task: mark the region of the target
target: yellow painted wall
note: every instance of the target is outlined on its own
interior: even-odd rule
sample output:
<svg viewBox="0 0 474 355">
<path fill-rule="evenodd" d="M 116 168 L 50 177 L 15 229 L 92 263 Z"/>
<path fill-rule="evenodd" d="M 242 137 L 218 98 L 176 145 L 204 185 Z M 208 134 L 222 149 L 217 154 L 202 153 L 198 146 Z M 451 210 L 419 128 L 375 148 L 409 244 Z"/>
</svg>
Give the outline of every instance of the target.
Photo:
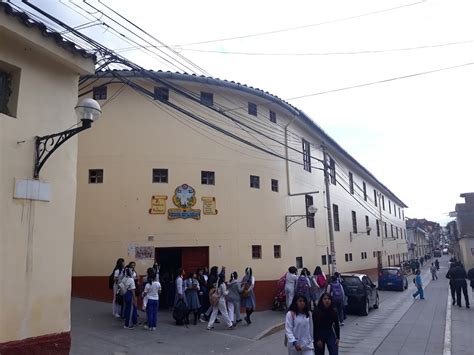
<svg viewBox="0 0 474 355">
<path fill-rule="evenodd" d="M 93 60 L 76 57 L 57 46 L 52 39 L 45 39 L 36 28 L 28 29 L 18 21 L 0 13 L 0 68 L 13 65 L 21 70 L 16 118 L 0 113 L 0 339 L 0 343 L 70 330 L 70 286 L 75 209 L 76 183 L 77 140 L 73 138 L 62 146 L 45 165 L 41 173 L 41 179 L 51 184 L 52 195 L 51 202 L 39 202 L 13 199 L 14 178 L 32 179 L 34 162 L 34 136 L 44 135 L 67 129 L 77 122 L 74 111 L 77 100 L 77 75 L 93 71 L 94 65 Z"/>
</svg>

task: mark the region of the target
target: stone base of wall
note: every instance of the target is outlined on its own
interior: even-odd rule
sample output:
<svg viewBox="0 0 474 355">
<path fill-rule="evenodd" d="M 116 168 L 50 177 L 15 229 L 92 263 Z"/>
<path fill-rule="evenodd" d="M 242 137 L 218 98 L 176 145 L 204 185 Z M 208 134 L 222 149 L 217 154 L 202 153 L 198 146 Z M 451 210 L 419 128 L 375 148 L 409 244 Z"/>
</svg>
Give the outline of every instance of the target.
<svg viewBox="0 0 474 355">
<path fill-rule="evenodd" d="M 112 302 L 113 296 L 112 292 L 108 287 L 108 276 L 85 276 L 81 277 L 72 277 L 72 296 L 75 297 L 107 302 Z M 267 280 L 263 281 L 256 281 L 255 290 L 257 305 L 256 310 L 266 310 L 271 309 L 273 302 L 277 284 L 277 280 Z"/>
<path fill-rule="evenodd" d="M 52 334 L 15 341 L 0 343 L 0 354 L 3 355 L 68 355 L 70 351 L 71 341 L 70 332 L 63 332 L 65 333 Z"/>
</svg>

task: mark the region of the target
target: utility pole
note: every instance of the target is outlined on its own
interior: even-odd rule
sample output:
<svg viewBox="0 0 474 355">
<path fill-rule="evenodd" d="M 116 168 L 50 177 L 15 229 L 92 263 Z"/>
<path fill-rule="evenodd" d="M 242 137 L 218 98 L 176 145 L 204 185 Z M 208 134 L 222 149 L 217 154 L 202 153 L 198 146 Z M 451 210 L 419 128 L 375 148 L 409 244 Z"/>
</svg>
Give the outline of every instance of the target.
<svg viewBox="0 0 474 355">
<path fill-rule="evenodd" d="M 326 194 L 326 200 L 328 220 L 329 239 L 330 245 L 331 264 L 332 270 L 332 275 L 337 271 L 336 264 L 336 256 L 334 238 L 333 224 L 332 213 L 332 208 L 330 196 L 330 190 L 329 171 L 328 158 L 327 147 L 323 142 L 322 146 L 324 166 L 324 178 Z"/>
<path fill-rule="evenodd" d="M 378 192 L 376 197 L 378 198 L 378 202 L 380 219 L 379 222 L 381 234 L 381 243 L 382 247 L 380 253 L 379 251 L 380 254 L 378 262 L 378 267 L 379 271 L 383 266 L 383 262 L 384 242 L 384 238 L 385 227 L 383 224 L 382 200 L 382 196 L 381 192 Z M 385 235 L 386 238 L 388 236 L 386 235 Z"/>
</svg>

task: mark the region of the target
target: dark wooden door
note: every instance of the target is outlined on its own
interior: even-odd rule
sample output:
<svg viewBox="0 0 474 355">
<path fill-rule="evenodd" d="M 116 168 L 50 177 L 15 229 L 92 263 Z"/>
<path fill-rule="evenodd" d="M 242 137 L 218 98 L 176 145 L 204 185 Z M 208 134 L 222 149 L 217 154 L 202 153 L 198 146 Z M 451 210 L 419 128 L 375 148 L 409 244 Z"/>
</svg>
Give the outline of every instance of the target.
<svg viewBox="0 0 474 355">
<path fill-rule="evenodd" d="M 182 251 L 181 258 L 182 262 L 182 266 L 186 273 L 190 272 L 194 272 L 200 267 L 209 266 L 209 247 L 185 247 L 180 250 Z"/>
</svg>

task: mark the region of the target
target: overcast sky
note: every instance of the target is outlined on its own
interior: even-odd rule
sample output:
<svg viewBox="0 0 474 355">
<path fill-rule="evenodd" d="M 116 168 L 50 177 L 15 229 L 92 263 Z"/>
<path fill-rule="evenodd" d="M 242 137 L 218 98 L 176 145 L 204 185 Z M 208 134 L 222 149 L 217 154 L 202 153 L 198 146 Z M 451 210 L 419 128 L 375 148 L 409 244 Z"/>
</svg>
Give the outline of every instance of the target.
<svg viewBox="0 0 474 355">
<path fill-rule="evenodd" d="M 349 1 L 188 1 L 102 0 L 166 43 L 180 46 L 181 53 L 204 68 L 214 76 L 243 83 L 266 90 L 284 99 L 474 62 L 474 4 L 472 0 L 391 1 L 387 0 Z M 474 102 L 474 64 L 459 68 L 360 88 L 313 96 L 289 101 L 306 113 L 409 206 L 406 216 L 446 222 L 448 212 L 460 201 L 459 193 L 474 191 L 472 149 Z M 51 0 L 47 6 L 58 16 L 78 24 L 87 22 L 66 7 Z M 126 55 L 148 68 L 169 70 L 164 65 L 138 52 L 131 51 Z M 200 44 L 191 43 L 253 34 L 308 25 L 321 24 L 295 30 L 238 39 Z M 318 53 L 322 55 L 269 56 L 229 54 L 193 51 L 189 49 L 203 51 L 259 53 Z M 99 42 L 110 34 L 96 28 L 89 31 Z M 126 47 L 123 42 L 108 39 L 107 44 L 115 49 Z M 421 46 L 426 48 L 376 53 L 372 51 L 412 48 Z M 333 53 L 369 51 L 361 54 L 335 54 Z M 457 42 L 465 43 L 437 46 Z"/>
</svg>

